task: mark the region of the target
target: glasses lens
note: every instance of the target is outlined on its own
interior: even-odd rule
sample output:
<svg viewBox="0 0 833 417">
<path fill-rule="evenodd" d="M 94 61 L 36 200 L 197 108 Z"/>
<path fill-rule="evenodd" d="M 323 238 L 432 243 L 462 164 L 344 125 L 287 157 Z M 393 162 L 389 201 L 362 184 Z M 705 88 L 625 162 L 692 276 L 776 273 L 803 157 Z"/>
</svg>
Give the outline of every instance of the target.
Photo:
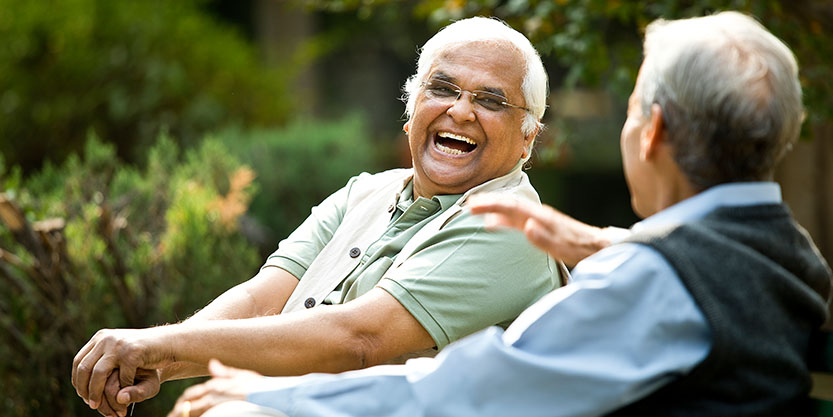
<svg viewBox="0 0 833 417">
<path fill-rule="evenodd" d="M 487 110 L 492 111 L 500 111 L 504 109 L 503 103 L 507 100 L 504 97 L 491 93 L 483 91 L 476 91 L 473 93 L 475 96 L 474 101 L 480 106 Z"/>
<path fill-rule="evenodd" d="M 463 91 L 461 88 L 449 82 L 436 79 L 432 79 L 425 84 L 425 93 L 427 97 L 448 104 L 458 99 Z M 504 104 L 507 100 L 506 98 L 497 94 L 480 90 L 471 91 L 473 102 L 478 106 L 486 110 L 496 112 L 505 110 Z"/>
<path fill-rule="evenodd" d="M 440 80 L 431 80 L 426 84 L 425 89 L 426 95 L 431 98 L 442 100 L 447 100 L 451 101 L 456 100 L 460 93 L 460 89 L 456 85 Z"/>
</svg>

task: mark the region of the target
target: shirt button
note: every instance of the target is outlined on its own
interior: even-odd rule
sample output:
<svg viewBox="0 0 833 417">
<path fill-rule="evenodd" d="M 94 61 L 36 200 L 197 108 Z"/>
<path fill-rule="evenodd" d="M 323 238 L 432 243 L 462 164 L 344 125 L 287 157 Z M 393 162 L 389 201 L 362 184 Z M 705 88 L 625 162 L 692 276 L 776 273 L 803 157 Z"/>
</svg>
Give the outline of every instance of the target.
<svg viewBox="0 0 833 417">
<path fill-rule="evenodd" d="M 360 249 L 356 247 L 355 247 L 351 249 L 350 248 L 349 255 L 352 258 L 357 258 L 361 253 Z"/>
<path fill-rule="evenodd" d="M 315 299 L 311 297 L 309 298 L 308 298 L 304 301 L 304 305 L 307 309 L 311 308 L 315 306 Z"/>
</svg>

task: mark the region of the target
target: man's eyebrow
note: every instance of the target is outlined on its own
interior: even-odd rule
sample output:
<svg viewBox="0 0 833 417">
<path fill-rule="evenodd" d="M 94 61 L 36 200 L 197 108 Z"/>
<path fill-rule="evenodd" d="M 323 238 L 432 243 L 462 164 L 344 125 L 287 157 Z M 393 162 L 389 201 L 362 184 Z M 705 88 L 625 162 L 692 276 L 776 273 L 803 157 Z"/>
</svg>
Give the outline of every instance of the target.
<svg viewBox="0 0 833 417">
<path fill-rule="evenodd" d="M 505 98 L 506 96 L 505 92 L 502 89 L 498 88 L 488 87 L 484 87 L 480 90 L 487 92 L 498 95 Z"/>
<path fill-rule="evenodd" d="M 438 72 L 434 74 L 429 78 L 434 79 L 436 79 L 453 83 L 455 80 L 454 78 L 444 73 L 445 72 L 438 71 Z"/>
</svg>

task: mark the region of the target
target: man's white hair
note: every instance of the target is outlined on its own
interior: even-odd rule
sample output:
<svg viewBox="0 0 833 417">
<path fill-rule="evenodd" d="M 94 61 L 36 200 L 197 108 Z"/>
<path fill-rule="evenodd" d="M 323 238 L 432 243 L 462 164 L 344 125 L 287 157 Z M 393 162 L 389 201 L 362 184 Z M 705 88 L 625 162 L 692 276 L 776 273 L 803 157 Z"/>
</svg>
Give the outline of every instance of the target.
<svg viewBox="0 0 833 417">
<path fill-rule="evenodd" d="M 711 16 L 671 21 L 658 20 L 647 27 L 644 43 L 644 59 L 637 87 L 643 117 L 649 117 L 651 106 L 657 102 L 661 108 L 676 162 L 694 185 L 702 189 L 724 182 L 761 180 L 770 177 L 776 165 L 798 137 L 804 113 L 796 60 L 789 48 L 754 19 L 738 12 L 724 12 Z"/>
<path fill-rule="evenodd" d="M 526 106 L 531 111 L 526 113 L 522 126 L 522 133 L 526 136 L 544 127 L 540 121 L 546 109 L 548 86 L 548 79 L 539 54 L 526 37 L 497 18 L 474 17 L 455 22 L 442 29 L 424 44 L 420 52 L 416 73 L 408 78 L 403 88 L 404 92 L 403 100 L 406 104 L 406 116 L 409 120 L 414 112 L 416 97 L 422 83 L 426 81 L 431 67 L 437 57 L 450 47 L 467 43 L 485 41 L 496 41 L 507 42 L 520 53 L 524 60 L 524 68 L 519 68 L 524 74 L 521 88 Z"/>
</svg>

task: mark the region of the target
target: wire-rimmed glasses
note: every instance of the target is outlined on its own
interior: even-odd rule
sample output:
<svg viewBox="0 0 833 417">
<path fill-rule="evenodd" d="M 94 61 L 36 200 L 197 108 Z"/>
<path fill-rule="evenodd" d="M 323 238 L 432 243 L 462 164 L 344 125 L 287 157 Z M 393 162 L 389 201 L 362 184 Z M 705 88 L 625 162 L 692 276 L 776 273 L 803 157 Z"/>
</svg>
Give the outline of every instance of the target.
<svg viewBox="0 0 833 417">
<path fill-rule="evenodd" d="M 476 90 L 468 91 L 450 82 L 443 80 L 434 78 L 422 83 L 426 96 L 431 99 L 446 105 L 451 105 L 461 97 L 464 92 L 468 92 L 471 96 L 471 102 L 484 109 L 489 111 L 496 112 L 502 111 L 508 108 L 516 108 L 532 113 L 529 109 L 525 107 L 509 103 L 507 98 L 497 93 L 481 90 Z"/>
</svg>

